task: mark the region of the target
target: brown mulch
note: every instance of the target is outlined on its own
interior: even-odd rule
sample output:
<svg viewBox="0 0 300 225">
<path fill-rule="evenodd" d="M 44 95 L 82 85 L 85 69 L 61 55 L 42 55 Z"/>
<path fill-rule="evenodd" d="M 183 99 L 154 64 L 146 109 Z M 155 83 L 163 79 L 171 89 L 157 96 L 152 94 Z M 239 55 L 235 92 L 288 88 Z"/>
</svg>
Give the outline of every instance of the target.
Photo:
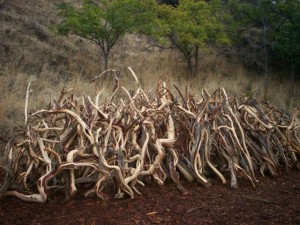
<svg viewBox="0 0 300 225">
<path fill-rule="evenodd" d="M 139 188 L 143 195 L 132 199 L 115 199 L 107 201 L 103 201 L 95 196 L 86 198 L 80 197 L 67 202 L 61 199 L 56 198 L 45 204 L 35 203 L 27 203 L 12 197 L 5 197 L 0 202 L 0 224 L 44 224 L 50 224 L 54 225 L 63 224 L 85 224 L 83 225 L 110 224 L 130 225 L 139 224 L 143 225 L 150 224 L 182 224 L 186 225 L 193 224 L 300 224 L 300 171 L 290 171 L 289 174 L 276 178 L 267 177 L 260 180 L 256 188 L 252 188 L 248 182 L 240 183 L 240 187 L 236 190 L 229 187 L 229 185 L 222 185 L 217 179 L 213 179 L 211 188 L 205 188 L 200 185 L 193 183 L 192 184 L 184 183 L 184 186 L 188 189 L 189 193 L 184 196 L 180 193 L 174 184 L 167 184 L 163 187 L 159 187 L 153 184 L 148 184 L 144 187 Z"/>
</svg>

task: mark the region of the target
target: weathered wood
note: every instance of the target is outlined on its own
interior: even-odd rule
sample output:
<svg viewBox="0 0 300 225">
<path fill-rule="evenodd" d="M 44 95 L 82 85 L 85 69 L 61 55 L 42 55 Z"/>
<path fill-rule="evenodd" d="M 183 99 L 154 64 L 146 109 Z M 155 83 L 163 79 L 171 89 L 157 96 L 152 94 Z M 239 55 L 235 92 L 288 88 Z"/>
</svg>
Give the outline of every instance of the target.
<svg viewBox="0 0 300 225">
<path fill-rule="evenodd" d="M 0 196 L 13 195 L 25 201 L 46 202 L 51 191 L 65 190 L 66 198 L 76 194 L 77 186 L 85 190 L 85 196 L 95 194 L 101 198 L 129 196 L 133 198 L 135 193 L 140 194 L 137 185 L 145 185 L 145 181 L 153 180 L 162 186 L 167 178 L 172 179 L 182 193 L 187 193 L 180 181 L 181 177 L 191 182 L 195 180 L 207 187 L 211 186 L 209 179 L 214 172 L 225 185 L 229 175 L 231 179 L 231 187 L 238 188 L 238 179 L 249 179 L 255 186 L 257 173 L 279 176 L 282 171 L 286 172 L 292 167 L 299 167 L 300 149 L 299 137 L 300 127 L 299 116 L 292 117 L 285 113 L 257 100 L 229 96 L 224 89 L 217 89 L 211 96 L 204 88 L 201 93 L 202 99 L 194 99 L 193 95 L 184 96 L 180 93 L 179 88 L 175 87 L 180 96 L 182 105 L 166 86 L 164 82 L 158 83 L 157 98 L 150 98 L 142 88 L 133 70 L 129 68 L 137 86 L 137 91 L 131 93 L 125 88 L 119 89 L 119 76 L 114 78 L 117 82 L 112 96 L 123 90 L 128 99 L 116 102 L 112 97 L 102 104 L 99 99 L 102 92 L 97 93 L 94 103 L 90 97 L 81 97 L 81 103 L 75 99 L 70 90 L 63 90 L 60 96 L 49 109 L 42 109 L 27 115 L 29 84 L 26 95 L 24 132 L 20 132 L 8 141 L 4 159 L 6 163 L 4 180 L 0 184 Z"/>
</svg>

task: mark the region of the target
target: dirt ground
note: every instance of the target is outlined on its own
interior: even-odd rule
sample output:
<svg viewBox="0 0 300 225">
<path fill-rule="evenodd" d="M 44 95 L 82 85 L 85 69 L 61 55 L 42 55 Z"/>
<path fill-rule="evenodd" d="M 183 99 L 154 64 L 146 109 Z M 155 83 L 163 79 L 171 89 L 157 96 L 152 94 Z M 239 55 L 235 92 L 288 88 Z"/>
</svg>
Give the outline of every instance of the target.
<svg viewBox="0 0 300 225">
<path fill-rule="evenodd" d="M 105 202 L 95 196 L 87 198 L 79 197 L 68 202 L 56 198 L 45 204 L 23 202 L 13 197 L 5 197 L 0 202 L 0 224 L 25 224 L 36 225 L 41 224 L 45 225 L 72 224 L 96 225 L 101 224 L 139 225 L 154 224 L 183 224 L 187 225 L 192 224 L 300 224 L 300 171 L 290 171 L 288 175 L 284 175 L 277 178 L 259 178 L 260 181 L 254 189 L 248 182 L 240 183 L 239 189 L 235 190 L 226 185 L 222 185 L 218 180 L 214 179 L 212 187 L 206 188 L 194 183 L 184 183 L 184 186 L 188 189 L 189 193 L 184 196 L 180 193 L 174 184 L 167 184 L 161 188 L 153 184 L 149 184 L 145 187 L 138 189 L 144 194 L 133 199 L 115 199 Z"/>
</svg>

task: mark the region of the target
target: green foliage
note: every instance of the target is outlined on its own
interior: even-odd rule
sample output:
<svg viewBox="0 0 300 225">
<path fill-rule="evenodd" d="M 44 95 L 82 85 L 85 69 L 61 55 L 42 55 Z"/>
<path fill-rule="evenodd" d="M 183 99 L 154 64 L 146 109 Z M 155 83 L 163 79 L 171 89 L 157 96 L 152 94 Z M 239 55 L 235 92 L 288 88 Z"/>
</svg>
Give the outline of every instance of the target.
<svg viewBox="0 0 300 225">
<path fill-rule="evenodd" d="M 225 16 L 225 12 L 221 1 L 212 1 L 208 2 L 203 0 L 198 1 L 190 0 L 181 0 L 179 6 L 176 8 L 165 5 L 159 6 L 159 16 L 162 26 L 164 29 L 161 35 L 168 38 L 171 44 L 177 48 L 183 55 L 191 74 L 195 74 L 198 66 L 199 55 L 200 51 L 204 52 L 208 50 L 210 46 L 226 45 L 230 44 L 229 36 L 226 32 L 225 25 L 229 18 Z"/>
<path fill-rule="evenodd" d="M 150 9 L 155 6 L 155 1 L 151 0 L 140 1 L 138 0 L 101 0 L 96 1 L 90 0 L 85 0 L 81 6 L 82 7 L 77 8 L 71 5 L 72 4 L 63 3 L 58 6 L 60 10 L 59 14 L 64 20 L 59 24 L 55 26 L 55 30 L 60 34 L 67 35 L 71 33 L 90 40 L 95 43 L 101 48 L 103 56 L 105 60 L 105 69 L 108 69 L 108 59 L 111 48 L 115 45 L 115 43 L 127 33 L 131 33 L 137 31 L 144 32 L 148 32 L 151 26 L 151 22 L 155 17 L 154 10 Z"/>
<path fill-rule="evenodd" d="M 273 46 L 272 46 L 275 53 L 277 53 L 279 57 L 290 64 L 291 73 L 296 73 L 294 74 L 299 76 L 300 70 L 300 1 L 296 0 L 291 0 L 287 1 L 276 1 L 276 14 L 279 15 L 282 21 L 276 30 L 275 30 Z"/>
<path fill-rule="evenodd" d="M 175 47 L 183 56 L 188 66 L 190 74 L 196 74 L 201 54 L 207 52 L 212 48 L 217 48 L 231 45 L 233 39 L 235 44 L 240 40 L 244 40 L 244 44 L 249 45 L 248 49 L 255 48 L 252 52 L 257 61 L 261 61 L 267 75 L 269 64 L 280 61 L 289 66 L 291 73 L 299 74 L 300 68 L 300 0 L 257 0 L 253 1 L 237 0 L 224 1 L 220 0 L 182 0 L 176 8 L 169 5 L 158 5 L 156 0 L 85 0 L 79 8 L 69 4 L 63 3 L 59 5 L 59 14 L 64 20 L 55 26 L 55 30 L 62 35 L 74 34 L 90 40 L 99 46 L 105 60 L 105 69 L 107 69 L 109 54 L 112 48 L 118 40 L 128 33 L 138 32 L 150 36 L 164 45 Z M 243 55 L 251 55 L 248 50 Z"/>
<path fill-rule="evenodd" d="M 239 30 L 239 37 L 245 37 L 245 32 L 249 32 L 251 30 L 256 32 L 256 36 L 248 37 L 249 41 L 251 37 L 252 46 L 260 46 L 262 50 L 264 47 L 268 53 L 268 57 L 273 60 L 273 63 L 278 62 L 282 62 L 289 66 L 290 73 L 296 74 L 300 72 L 300 54 L 299 56 L 300 48 L 300 0 L 257 0 L 253 2 L 248 2 L 240 0 L 231 0 L 230 3 L 232 10 L 233 17 L 235 18 L 237 30 Z"/>
</svg>

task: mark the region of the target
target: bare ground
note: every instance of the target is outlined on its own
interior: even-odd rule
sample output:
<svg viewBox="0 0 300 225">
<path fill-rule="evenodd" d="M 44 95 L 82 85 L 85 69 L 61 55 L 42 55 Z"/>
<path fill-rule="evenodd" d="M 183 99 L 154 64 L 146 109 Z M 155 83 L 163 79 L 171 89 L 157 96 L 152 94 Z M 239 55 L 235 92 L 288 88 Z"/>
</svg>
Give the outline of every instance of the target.
<svg viewBox="0 0 300 225">
<path fill-rule="evenodd" d="M 89 198 L 79 197 L 67 202 L 57 197 L 45 204 L 23 202 L 13 197 L 7 197 L 1 200 L 0 205 L 0 224 L 46 224 L 85 224 L 89 225 L 102 224 L 119 224 L 126 225 L 139 224 L 143 225 L 148 224 L 248 224 L 300 224 L 300 171 L 290 171 L 289 173 L 277 178 L 266 177 L 265 179 L 259 178 L 258 186 L 254 188 L 247 182 L 242 182 L 237 190 L 229 187 L 229 185 L 222 185 L 218 180 L 212 179 L 213 186 L 209 188 L 205 188 L 195 183 L 184 183 L 184 186 L 188 189 L 189 193 L 184 196 L 180 193 L 174 184 L 167 184 L 160 188 L 152 183 L 138 189 L 144 194 L 133 199 L 113 199 L 108 201 L 104 201 L 94 196 Z"/>
</svg>

